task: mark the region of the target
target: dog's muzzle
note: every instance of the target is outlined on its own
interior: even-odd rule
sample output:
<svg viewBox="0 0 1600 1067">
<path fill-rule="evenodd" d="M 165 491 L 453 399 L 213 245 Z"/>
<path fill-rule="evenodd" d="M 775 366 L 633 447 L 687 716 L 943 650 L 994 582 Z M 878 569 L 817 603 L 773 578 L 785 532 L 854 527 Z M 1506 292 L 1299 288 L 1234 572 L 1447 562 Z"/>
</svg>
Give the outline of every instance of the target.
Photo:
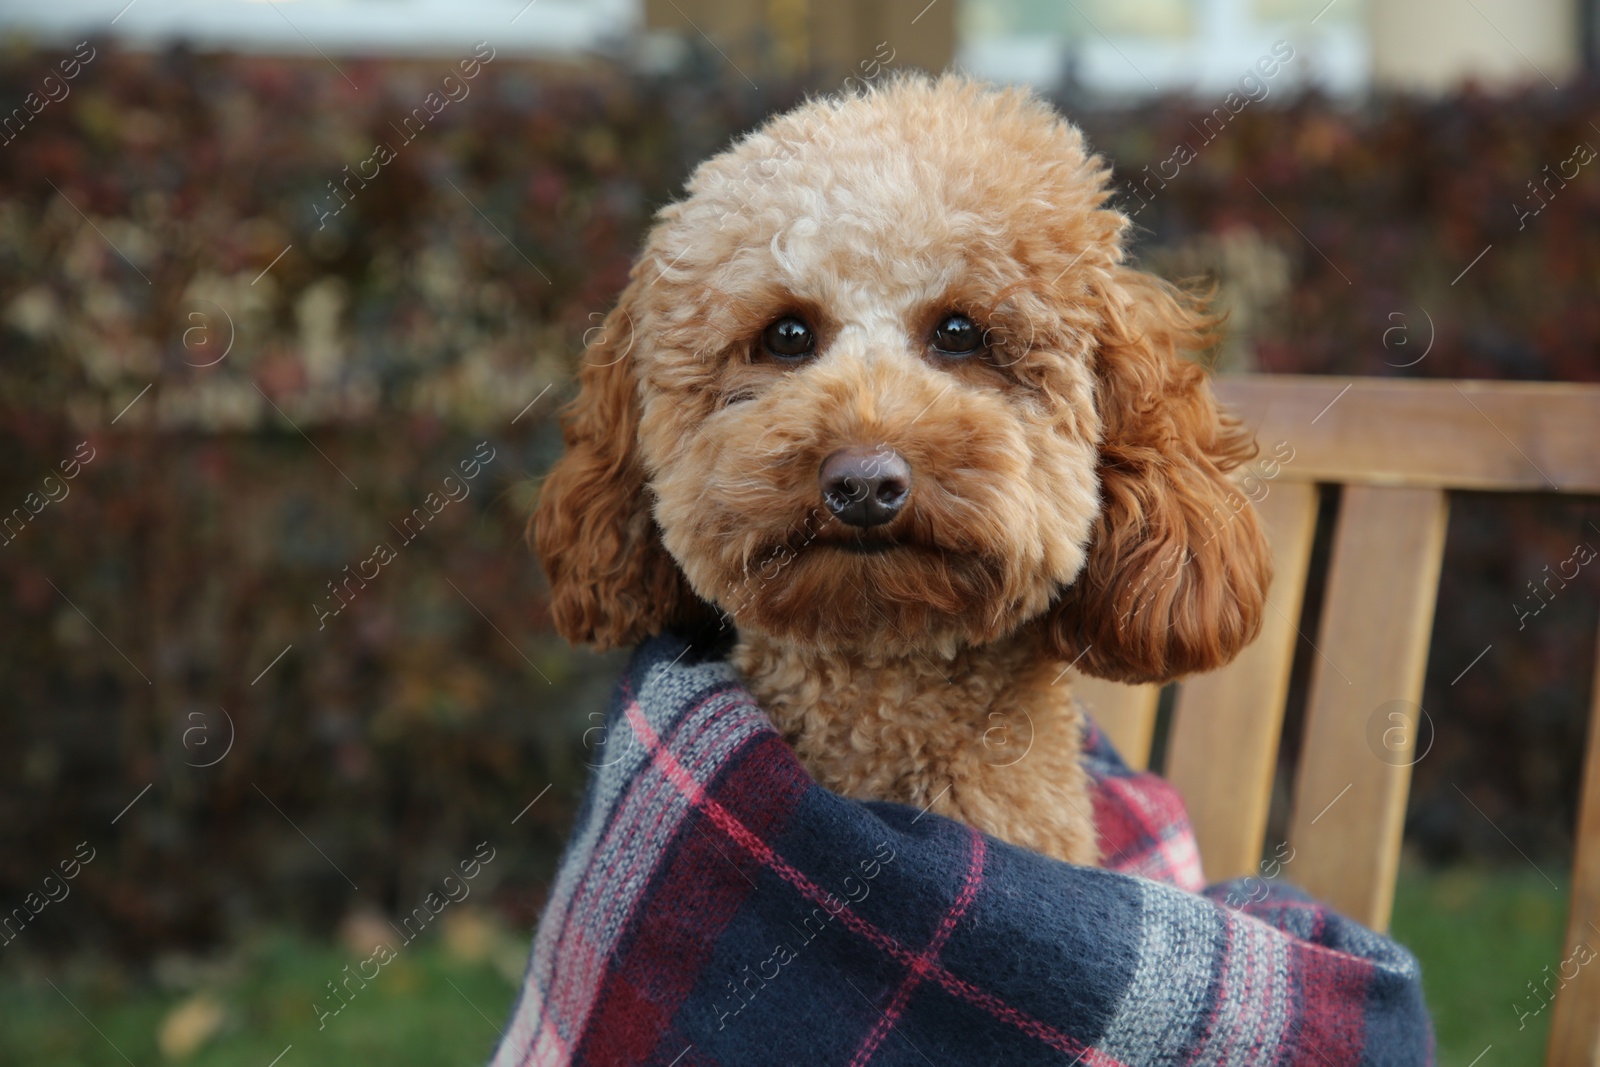
<svg viewBox="0 0 1600 1067">
<path fill-rule="evenodd" d="M 872 447 L 852 446 L 833 452 L 821 465 L 819 477 L 824 502 L 831 512 L 845 523 L 862 529 L 888 524 L 901 511 L 909 497 L 911 482 L 911 471 L 908 463 L 898 452 L 886 445 Z"/>
</svg>

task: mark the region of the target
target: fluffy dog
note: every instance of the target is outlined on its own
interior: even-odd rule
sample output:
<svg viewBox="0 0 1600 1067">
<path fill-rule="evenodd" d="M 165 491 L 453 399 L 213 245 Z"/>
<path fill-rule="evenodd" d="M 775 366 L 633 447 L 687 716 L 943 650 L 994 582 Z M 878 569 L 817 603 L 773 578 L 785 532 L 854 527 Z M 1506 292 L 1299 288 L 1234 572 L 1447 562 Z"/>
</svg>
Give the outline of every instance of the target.
<svg viewBox="0 0 1600 1067">
<path fill-rule="evenodd" d="M 1161 681 L 1224 664 L 1257 634 L 1269 579 L 1269 556 L 1260 526 L 1228 475 L 1255 452 L 1252 437 L 1217 409 L 1203 369 L 1178 354 L 1206 347 L 1215 324 L 1196 300 L 1123 262 L 1127 217 L 1108 205 L 1108 166 L 1087 150 L 1082 134 L 1027 91 L 994 89 L 960 78 L 901 77 L 864 93 L 817 99 L 775 118 L 693 172 L 686 198 L 661 210 L 617 306 L 586 350 L 579 394 L 564 416 L 565 453 L 546 479 L 530 529 L 551 585 L 554 622 L 568 640 L 604 647 L 633 643 L 666 627 L 692 635 L 732 625 L 732 662 L 815 778 L 840 794 L 921 806 L 1070 863 L 1097 863 L 1096 838 L 1080 754 L 1083 723 L 1064 681 L 1066 664 L 1114 681 Z M 1015 739 L 998 759 L 995 729 Z"/>
</svg>

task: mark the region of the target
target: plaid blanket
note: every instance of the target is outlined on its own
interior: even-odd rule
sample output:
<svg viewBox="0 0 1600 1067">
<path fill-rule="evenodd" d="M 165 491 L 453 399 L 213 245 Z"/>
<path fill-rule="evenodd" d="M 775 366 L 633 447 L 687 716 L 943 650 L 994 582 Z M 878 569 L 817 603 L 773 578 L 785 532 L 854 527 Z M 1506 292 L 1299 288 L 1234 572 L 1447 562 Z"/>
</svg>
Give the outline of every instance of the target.
<svg viewBox="0 0 1600 1067">
<path fill-rule="evenodd" d="M 1072 867 L 901 804 L 848 801 L 813 782 L 724 661 L 700 656 L 678 638 L 663 635 L 640 646 L 621 680 L 583 804 L 536 937 L 525 984 L 493 1064 L 661 1065 L 864 1064 L 1255 1065 L 1430 1064 L 1433 1044 L 1416 961 L 1405 950 L 1270 878 L 1205 888 L 1182 801 L 1158 777 L 1129 771 L 1093 727 L 1086 757 L 1096 779 L 1095 812 L 1106 868 Z"/>
</svg>

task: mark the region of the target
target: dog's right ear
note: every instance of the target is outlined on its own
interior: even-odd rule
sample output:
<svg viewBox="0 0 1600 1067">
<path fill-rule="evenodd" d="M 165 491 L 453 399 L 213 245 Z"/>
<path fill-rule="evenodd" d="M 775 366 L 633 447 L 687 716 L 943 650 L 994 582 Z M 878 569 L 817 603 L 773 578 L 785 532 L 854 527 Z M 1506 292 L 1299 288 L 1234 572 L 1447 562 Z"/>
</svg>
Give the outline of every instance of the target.
<svg viewBox="0 0 1600 1067">
<path fill-rule="evenodd" d="M 1233 482 L 1233 473 L 1256 454 L 1255 435 L 1219 410 L 1205 371 L 1180 353 L 1203 350 L 1216 324 L 1194 298 L 1148 274 L 1116 266 L 1105 297 L 1094 400 L 1104 428 L 1099 471 L 1102 501 L 1083 569 L 1045 618 L 1054 654 L 1077 662 L 1083 672 L 1122 683 L 1160 682 L 1218 668 L 1232 660 L 1260 631 L 1271 575 L 1271 553 L 1260 519 Z"/>
<path fill-rule="evenodd" d="M 580 393 L 562 414 L 565 452 L 544 481 L 528 529 L 551 588 L 552 613 L 558 633 L 573 643 L 589 643 L 600 649 L 633 644 L 667 627 L 696 631 L 714 619 L 713 609 L 698 598 L 665 548 L 653 517 L 637 440 L 640 408 L 634 354 L 634 324 L 626 291 L 621 302 L 590 335 L 579 375 Z"/>
</svg>

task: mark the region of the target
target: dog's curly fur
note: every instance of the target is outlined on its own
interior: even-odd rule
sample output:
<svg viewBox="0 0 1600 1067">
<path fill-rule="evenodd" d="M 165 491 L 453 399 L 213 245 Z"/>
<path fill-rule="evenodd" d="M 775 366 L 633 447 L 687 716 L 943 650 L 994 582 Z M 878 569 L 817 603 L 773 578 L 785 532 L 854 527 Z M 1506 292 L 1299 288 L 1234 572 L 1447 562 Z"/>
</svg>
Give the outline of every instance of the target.
<svg viewBox="0 0 1600 1067">
<path fill-rule="evenodd" d="M 1196 300 L 1123 262 L 1127 217 L 1108 206 L 1108 166 L 1087 150 L 1082 134 L 1027 91 L 994 89 L 961 78 L 902 76 L 868 92 L 817 99 L 776 118 L 695 170 L 685 199 L 663 208 L 617 306 L 589 345 L 564 426 L 566 453 L 544 482 L 531 530 L 551 585 L 554 621 L 565 638 L 602 647 L 632 643 L 666 627 L 702 634 L 729 620 L 738 633 L 733 662 L 818 781 L 849 796 L 914 803 L 1073 863 L 1098 860 L 1080 752 L 1081 721 L 1061 679 L 1066 664 L 1115 681 L 1159 681 L 1225 664 L 1257 633 L 1265 603 L 1270 561 L 1262 530 L 1228 475 L 1255 452 L 1252 437 L 1217 409 L 1203 369 L 1178 354 L 1206 347 L 1214 324 Z M 913 471 L 908 503 L 864 553 L 861 531 L 837 521 L 823 503 L 818 467 L 842 446 L 893 448 Z M 793 365 L 763 355 L 762 330 L 788 314 L 806 319 L 818 338 L 815 356 Z M 958 312 L 986 330 L 983 355 L 954 361 L 929 345 L 937 320 Z"/>
</svg>

